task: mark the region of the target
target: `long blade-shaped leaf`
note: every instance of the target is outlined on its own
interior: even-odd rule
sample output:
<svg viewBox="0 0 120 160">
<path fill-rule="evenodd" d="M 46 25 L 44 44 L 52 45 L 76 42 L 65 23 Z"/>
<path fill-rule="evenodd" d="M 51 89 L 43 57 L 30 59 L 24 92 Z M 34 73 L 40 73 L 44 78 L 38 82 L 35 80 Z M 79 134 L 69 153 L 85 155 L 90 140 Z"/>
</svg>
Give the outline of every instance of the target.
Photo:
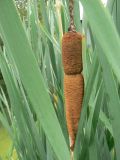
<svg viewBox="0 0 120 160">
<path fill-rule="evenodd" d="M 92 1 L 85 0 L 81 0 L 82 3 L 85 10 L 86 16 L 87 14 L 87 19 L 88 19 L 92 29 L 95 34 L 97 39 L 101 46 L 104 51 L 104 53 L 106 56 L 108 60 L 111 65 L 114 72 L 120 83 L 120 62 L 119 64 L 120 56 L 120 40 L 115 26 L 112 20 L 112 18 L 109 13 L 104 7 L 100 1 L 101 0 L 90 0 Z M 102 52 L 101 54 L 103 54 Z"/>
<path fill-rule="evenodd" d="M 3 36 L 4 42 L 9 48 L 15 61 L 23 84 L 29 97 L 40 120 L 42 124 L 44 130 L 56 154 L 60 160 L 69 160 L 70 158 L 68 149 L 63 135 L 52 105 L 51 104 L 50 99 L 45 89 L 39 68 L 29 44 L 28 40 L 26 36 L 20 20 L 17 13 L 14 5 L 12 0 L 1 0 L 0 3 L 0 28 Z M 8 25 L 5 25 L 7 21 Z"/>
<path fill-rule="evenodd" d="M 103 68 L 103 77 L 107 93 L 109 97 L 108 104 L 109 104 L 109 108 L 110 118 L 113 129 L 113 134 L 115 142 L 115 146 L 117 159 L 118 160 L 120 156 L 119 148 L 120 144 L 120 138 L 119 140 L 120 134 L 120 126 L 119 122 L 120 108 L 120 102 L 118 93 L 113 74 L 107 61 L 105 56 L 101 56 L 101 52 L 102 50 L 100 47 L 98 51 L 99 55 L 100 61 Z"/>
</svg>

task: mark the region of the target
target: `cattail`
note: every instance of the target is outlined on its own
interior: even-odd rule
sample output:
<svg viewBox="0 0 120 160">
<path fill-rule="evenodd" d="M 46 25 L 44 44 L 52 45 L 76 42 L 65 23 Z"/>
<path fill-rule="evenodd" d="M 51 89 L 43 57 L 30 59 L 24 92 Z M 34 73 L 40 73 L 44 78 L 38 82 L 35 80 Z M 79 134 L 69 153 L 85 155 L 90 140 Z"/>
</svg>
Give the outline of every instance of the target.
<svg viewBox="0 0 120 160">
<path fill-rule="evenodd" d="M 82 51 L 82 38 L 81 34 L 80 34 L 76 32 L 69 32 L 65 34 L 64 35 L 62 41 L 62 55 L 64 70 L 65 74 L 69 74 L 67 75 L 74 74 L 78 74 L 82 72 L 82 53 L 81 55 Z"/>
<path fill-rule="evenodd" d="M 66 114 L 66 118 L 68 130 L 70 138 L 70 147 L 72 151 L 74 150 L 74 146 L 77 132 L 78 128 L 78 123 L 79 121 L 82 104 L 83 99 L 84 87 L 84 80 L 81 72 L 82 72 L 83 67 L 82 64 L 82 36 L 81 34 L 76 32 L 75 30 L 73 10 L 74 6 L 74 0 L 69 0 L 69 5 L 70 21 L 70 25 L 68 30 L 69 32 L 64 34 L 62 40 L 62 58 L 64 70 L 64 90 L 65 100 Z"/>
<path fill-rule="evenodd" d="M 75 149 L 74 148 L 74 145 L 77 132 L 79 119 L 80 118 L 80 114 L 82 105 L 83 95 L 84 90 L 83 85 L 84 87 L 84 82 L 82 74 L 70 75 L 66 75 L 65 73 L 64 78 L 64 92 L 65 98 L 66 114 L 66 118 L 67 122 L 68 130 L 70 136 L 71 144 L 71 150 Z"/>
<path fill-rule="evenodd" d="M 65 33 L 62 39 L 62 58 L 64 70 L 64 91 L 65 101 L 66 113 L 66 117 L 67 125 L 71 143 L 70 146 L 71 150 L 75 149 L 74 148 L 75 141 L 78 128 L 78 123 L 79 121 L 82 104 L 83 99 L 84 87 L 84 81 L 83 77 L 81 73 L 83 68 L 82 65 L 82 35 L 76 32 L 67 32 L 69 33 Z"/>
</svg>

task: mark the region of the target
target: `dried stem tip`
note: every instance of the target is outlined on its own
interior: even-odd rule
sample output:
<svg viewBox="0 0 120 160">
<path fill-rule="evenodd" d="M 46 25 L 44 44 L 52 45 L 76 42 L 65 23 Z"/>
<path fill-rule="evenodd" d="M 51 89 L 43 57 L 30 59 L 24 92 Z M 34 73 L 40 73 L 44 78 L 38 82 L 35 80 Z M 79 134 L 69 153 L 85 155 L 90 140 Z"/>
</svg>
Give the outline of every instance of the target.
<svg viewBox="0 0 120 160">
<path fill-rule="evenodd" d="M 62 39 L 62 57 L 64 69 L 65 74 L 78 74 L 82 72 L 82 67 L 83 69 L 82 64 L 82 38 L 81 34 L 80 34 L 76 32 L 67 32 L 69 33 L 65 33 Z"/>
</svg>

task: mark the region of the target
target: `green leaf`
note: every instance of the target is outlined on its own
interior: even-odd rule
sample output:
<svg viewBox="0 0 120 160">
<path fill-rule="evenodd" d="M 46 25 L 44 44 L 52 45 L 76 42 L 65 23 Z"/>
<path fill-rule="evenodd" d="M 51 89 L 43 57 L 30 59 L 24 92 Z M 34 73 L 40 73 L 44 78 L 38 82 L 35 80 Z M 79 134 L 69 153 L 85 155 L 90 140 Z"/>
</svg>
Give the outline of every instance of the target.
<svg viewBox="0 0 120 160">
<path fill-rule="evenodd" d="M 107 104 L 108 102 L 108 108 L 110 116 L 110 120 L 113 128 L 113 134 L 115 142 L 116 156 L 118 160 L 120 156 L 119 148 L 120 144 L 120 138 L 119 140 L 120 134 L 120 125 L 119 121 L 120 105 L 120 101 L 118 93 L 117 88 L 114 77 L 113 73 L 107 61 L 106 57 L 102 55 L 101 57 L 101 50 L 102 52 L 101 46 L 100 48 L 98 44 L 98 53 L 101 65 L 103 69 L 103 76 L 104 82 L 108 97 L 107 102 L 108 100 Z"/>
<path fill-rule="evenodd" d="M 100 54 L 105 54 L 115 74 L 119 81 L 120 83 L 120 65 L 119 61 L 120 57 L 119 51 L 120 53 L 120 39 L 117 32 L 116 28 L 112 20 L 112 18 L 107 9 L 105 9 L 101 1 L 99 0 L 90 0 L 92 1 L 85 0 L 81 0 L 82 3 L 88 20 L 92 29 L 92 30 L 96 37 L 100 45 L 104 52 Z"/>
<path fill-rule="evenodd" d="M 27 38 L 21 22 L 19 18 L 12 0 L 7 0 L 3 1 L 4 0 L 0 1 L 0 28 L 4 41 L 5 44 L 10 50 L 14 59 L 19 72 L 19 74 L 25 89 L 31 102 L 32 103 L 35 110 L 41 123 L 47 137 L 51 145 L 59 160 L 68 160 L 70 159 L 70 155 L 61 129 L 57 118 L 52 105 L 44 84 L 39 68 L 34 55 L 31 49 Z M 6 25 L 6 21 L 8 24 L 10 25 Z"/>
</svg>

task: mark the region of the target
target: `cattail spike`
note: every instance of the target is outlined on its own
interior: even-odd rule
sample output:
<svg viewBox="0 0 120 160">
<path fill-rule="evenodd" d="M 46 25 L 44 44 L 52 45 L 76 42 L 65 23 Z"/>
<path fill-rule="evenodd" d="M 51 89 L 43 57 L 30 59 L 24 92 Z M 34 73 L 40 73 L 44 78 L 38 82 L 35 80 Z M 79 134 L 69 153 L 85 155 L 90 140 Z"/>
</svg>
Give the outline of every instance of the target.
<svg viewBox="0 0 120 160">
<path fill-rule="evenodd" d="M 83 68 L 82 63 L 82 35 L 76 32 L 67 32 L 69 33 L 65 33 L 62 39 L 62 58 L 64 70 L 65 75 L 64 76 L 64 93 L 65 99 L 66 115 L 67 125 L 70 138 L 70 147 L 72 151 L 74 148 L 75 141 L 78 128 L 78 123 L 79 121 L 82 104 L 84 89 L 84 81 L 83 77 L 81 73 Z"/>
<path fill-rule="evenodd" d="M 81 34 L 80 34 L 76 32 L 67 32 L 69 33 L 65 33 L 62 39 L 62 57 L 64 69 L 65 74 L 78 74 L 82 72 L 82 53 L 81 55 L 82 51 L 82 38 Z"/>
<path fill-rule="evenodd" d="M 78 124 L 80 116 L 81 109 L 82 105 L 84 89 L 84 82 L 82 74 L 77 74 L 75 75 L 64 75 L 64 92 L 65 98 L 66 114 L 67 124 L 68 130 L 70 137 L 71 141 L 71 145 L 70 146 L 72 150 L 73 150 L 75 142 L 76 134 L 77 134 Z"/>
</svg>

